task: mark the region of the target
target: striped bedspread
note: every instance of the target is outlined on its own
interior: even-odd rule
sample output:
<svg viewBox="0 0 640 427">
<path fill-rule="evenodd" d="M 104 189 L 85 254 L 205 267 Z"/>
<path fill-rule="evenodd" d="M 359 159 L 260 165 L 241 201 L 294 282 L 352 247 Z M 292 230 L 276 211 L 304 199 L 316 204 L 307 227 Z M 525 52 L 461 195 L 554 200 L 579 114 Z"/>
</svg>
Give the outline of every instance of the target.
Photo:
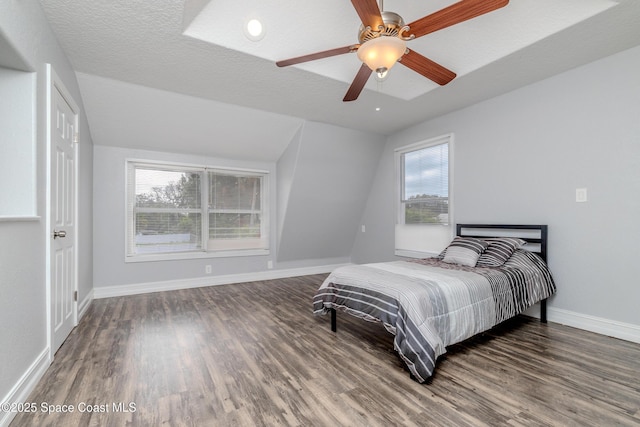
<svg viewBox="0 0 640 427">
<path fill-rule="evenodd" d="M 382 322 L 388 331 L 395 334 L 394 347 L 418 381 L 423 382 L 432 375 L 438 357 L 446 352 L 446 346 L 460 342 L 522 312 L 530 306 L 554 293 L 555 285 L 546 264 L 535 254 L 519 249 L 502 267 L 488 268 L 475 268 L 445 263 L 436 259 L 428 259 L 416 261 L 401 261 L 340 267 L 330 274 L 313 297 L 314 314 L 325 314 L 332 308 L 339 309 L 366 320 Z"/>
</svg>

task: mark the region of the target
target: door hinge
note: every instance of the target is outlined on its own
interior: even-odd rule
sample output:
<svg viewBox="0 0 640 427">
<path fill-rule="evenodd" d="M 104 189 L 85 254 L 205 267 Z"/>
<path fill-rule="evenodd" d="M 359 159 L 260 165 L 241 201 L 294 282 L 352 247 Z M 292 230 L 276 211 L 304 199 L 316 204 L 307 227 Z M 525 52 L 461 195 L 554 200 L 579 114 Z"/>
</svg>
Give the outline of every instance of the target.
<svg viewBox="0 0 640 427">
<path fill-rule="evenodd" d="M 78 291 L 74 291 L 74 301 L 77 302 L 78 300 Z"/>
<path fill-rule="evenodd" d="M 78 143 L 79 141 L 79 134 L 77 133 L 76 132 L 73 136 L 73 141 L 74 143 Z"/>
</svg>

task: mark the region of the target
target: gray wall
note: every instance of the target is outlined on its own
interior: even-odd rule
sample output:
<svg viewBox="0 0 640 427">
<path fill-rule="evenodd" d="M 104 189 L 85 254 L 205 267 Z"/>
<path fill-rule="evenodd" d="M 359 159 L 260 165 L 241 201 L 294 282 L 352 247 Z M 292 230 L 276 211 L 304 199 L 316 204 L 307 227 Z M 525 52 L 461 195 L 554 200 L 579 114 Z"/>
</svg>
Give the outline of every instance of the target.
<svg viewBox="0 0 640 427">
<path fill-rule="evenodd" d="M 207 277 L 205 266 L 212 265 L 211 277 L 267 271 L 269 260 L 276 269 L 323 266 L 350 262 L 352 246 L 379 157 L 385 141 L 382 136 L 308 121 L 294 136 L 278 162 L 255 162 L 103 146 L 97 144 L 94 149 L 94 284 L 96 288 L 124 286 L 169 281 L 177 281 Z M 204 258 L 155 262 L 125 262 L 125 162 L 127 158 L 270 170 L 271 251 L 269 255 L 215 258 Z"/>
<path fill-rule="evenodd" d="M 37 0 L 0 1 L 0 52 L 13 52 L 10 66 L 36 71 L 35 110 L 32 120 L 35 131 L 36 214 L 38 218 L 26 221 L 0 221 L 0 322 L 4 326 L 0 331 L 0 400 L 13 391 L 20 378 L 45 351 L 47 344 L 46 293 L 46 269 L 45 248 L 49 241 L 45 233 L 46 209 L 46 63 L 50 63 L 82 110 L 82 101 L 74 72 L 50 28 Z M 81 112 L 80 116 L 79 167 L 79 246 L 79 295 L 82 301 L 92 290 L 92 156 L 92 143 L 85 115 Z M 15 144 L 34 144 L 29 139 L 20 139 Z M 0 102 L 12 103 L 12 99 L 1 98 Z"/>
<path fill-rule="evenodd" d="M 640 62 L 640 46 L 419 125 L 391 137 L 386 146 L 370 193 L 362 222 L 367 225 L 367 232 L 358 234 L 352 260 L 359 262 L 393 259 L 394 187 L 393 148 L 451 132 L 455 134 L 455 222 L 544 223 L 549 225 L 549 263 L 558 286 L 558 294 L 551 299 L 550 307 L 640 326 L 640 295 L 637 239 L 640 235 Z M 588 203 L 575 203 L 575 189 L 588 188 Z"/>
<path fill-rule="evenodd" d="M 205 277 L 205 265 L 212 265 L 212 276 L 261 271 L 267 270 L 267 261 L 274 259 L 273 255 L 249 256 L 222 258 L 206 258 L 182 260 L 125 263 L 125 230 L 126 218 L 125 163 L 127 159 L 151 160 L 210 166 L 247 168 L 271 171 L 271 175 L 269 180 L 271 229 L 275 229 L 275 164 L 264 162 L 234 161 L 218 158 L 112 147 L 96 145 L 94 149 L 94 232 L 95 240 L 94 255 L 94 284 L 96 288 L 111 286 L 138 284 Z M 275 236 L 270 235 L 271 247 L 274 247 Z"/>
<path fill-rule="evenodd" d="M 301 143 L 302 131 L 303 126 L 301 126 L 277 161 L 277 206 L 281 208 L 277 208 L 277 239 L 278 251 L 281 244 L 282 238 L 281 237 L 288 204 L 295 175 L 299 152 Z"/>
<path fill-rule="evenodd" d="M 301 130 L 299 140 L 293 140 L 291 151 L 287 150 L 278 163 L 279 190 L 289 192 L 280 196 L 288 203 L 279 207 L 282 217 L 277 262 L 337 257 L 350 262 L 353 242 L 360 225 L 360 220 L 385 140 L 384 136 L 307 121 Z"/>
</svg>

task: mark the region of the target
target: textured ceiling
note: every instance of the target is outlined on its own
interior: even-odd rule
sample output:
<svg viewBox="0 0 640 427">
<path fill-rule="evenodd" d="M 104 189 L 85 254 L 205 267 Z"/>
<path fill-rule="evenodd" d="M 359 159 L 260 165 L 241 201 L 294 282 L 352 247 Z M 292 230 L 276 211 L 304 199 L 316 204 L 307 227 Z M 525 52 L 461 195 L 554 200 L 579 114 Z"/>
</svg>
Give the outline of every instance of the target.
<svg viewBox="0 0 640 427">
<path fill-rule="evenodd" d="M 74 68 L 79 72 L 255 109 L 389 135 L 405 127 L 503 93 L 597 59 L 640 44 L 640 0 L 512 0 L 505 8 L 410 42 L 410 47 L 458 73 L 458 77 L 447 86 L 439 87 L 403 67 L 394 67 L 388 79 L 379 88 L 373 77 L 357 101 L 343 104 L 342 99 L 359 66 L 355 53 L 322 60 L 299 67 L 277 68 L 275 60 L 354 43 L 359 22 L 350 2 L 343 0 L 304 2 L 297 0 L 249 0 L 240 2 L 231 0 L 119 0 L 99 1 L 77 0 L 41 0 L 45 13 Z M 409 22 L 452 3 L 446 0 L 429 1 L 387 0 L 383 8 L 399 13 Z M 260 42 L 252 42 L 243 37 L 242 24 L 253 15 L 265 21 L 267 34 Z"/>
</svg>

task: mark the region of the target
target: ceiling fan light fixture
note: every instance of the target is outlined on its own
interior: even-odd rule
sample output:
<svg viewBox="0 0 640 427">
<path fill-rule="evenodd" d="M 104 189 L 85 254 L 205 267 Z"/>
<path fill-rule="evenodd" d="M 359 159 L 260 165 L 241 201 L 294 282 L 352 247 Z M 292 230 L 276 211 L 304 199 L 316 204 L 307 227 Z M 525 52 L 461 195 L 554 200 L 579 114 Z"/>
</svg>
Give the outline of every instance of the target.
<svg viewBox="0 0 640 427">
<path fill-rule="evenodd" d="M 396 13 L 384 10 L 383 0 L 378 0 L 381 6 L 377 7 L 377 0 L 351 0 L 361 22 L 358 33 L 358 44 L 337 48 L 276 62 L 277 67 L 282 67 L 353 52 L 357 50 L 357 54 L 362 63 L 358 72 L 344 97 L 342 102 L 348 102 L 356 100 L 364 88 L 372 72 L 374 71 L 379 84 L 385 78 L 385 74 L 399 61 L 408 68 L 442 86 L 456 78 L 456 73 L 414 51 L 406 48 L 406 42 L 483 15 L 507 5 L 510 0 L 461 0 L 453 4 L 405 25 L 402 17 Z"/>
<path fill-rule="evenodd" d="M 358 58 L 372 70 L 378 74 L 380 78 L 384 78 L 385 75 L 406 52 L 406 42 L 398 37 L 392 36 L 380 36 L 364 42 L 359 48 L 357 52 Z"/>
</svg>

